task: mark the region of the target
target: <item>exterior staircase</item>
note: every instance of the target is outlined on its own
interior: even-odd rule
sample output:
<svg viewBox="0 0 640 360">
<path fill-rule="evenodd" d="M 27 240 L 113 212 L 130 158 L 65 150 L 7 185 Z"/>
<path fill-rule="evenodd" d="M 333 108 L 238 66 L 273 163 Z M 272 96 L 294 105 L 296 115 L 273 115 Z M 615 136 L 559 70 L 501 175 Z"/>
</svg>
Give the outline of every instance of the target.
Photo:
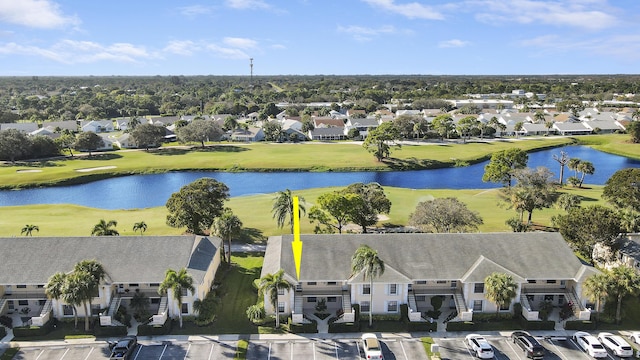
<svg viewBox="0 0 640 360">
<path fill-rule="evenodd" d="M 458 291 L 457 290 L 453 296 L 457 311 L 460 313 L 467 312 L 468 310 L 463 296 L 461 292 Z"/>
<path fill-rule="evenodd" d="M 116 295 L 111 301 L 109 308 L 107 312 L 107 316 L 113 317 L 117 311 L 121 303 L 122 298 L 118 295 Z"/>
<path fill-rule="evenodd" d="M 303 297 L 301 296 L 294 296 L 294 313 L 299 314 L 303 314 Z"/>
<path fill-rule="evenodd" d="M 47 300 L 43 306 L 40 313 L 40 317 L 46 317 L 52 309 L 52 301 L 51 299 L 47 299 Z M 2 307 L 0 302 L 0 304 L 0 310 Z"/>
<path fill-rule="evenodd" d="M 412 312 L 418 312 L 417 304 L 415 298 L 415 296 L 412 290 L 411 289 L 408 293 L 408 305 Z"/>
<path fill-rule="evenodd" d="M 158 310 L 157 314 L 161 314 L 166 312 L 167 310 L 168 312 L 168 298 L 167 296 L 163 296 L 161 299 Z"/>
<path fill-rule="evenodd" d="M 349 291 L 343 290 L 342 293 L 342 308 L 344 313 L 350 313 L 353 311 L 351 301 L 351 297 Z"/>
<path fill-rule="evenodd" d="M 5 312 L 5 307 L 8 307 L 8 303 L 6 299 L 2 298 L 0 298 L 0 314 L 6 313 Z"/>
</svg>

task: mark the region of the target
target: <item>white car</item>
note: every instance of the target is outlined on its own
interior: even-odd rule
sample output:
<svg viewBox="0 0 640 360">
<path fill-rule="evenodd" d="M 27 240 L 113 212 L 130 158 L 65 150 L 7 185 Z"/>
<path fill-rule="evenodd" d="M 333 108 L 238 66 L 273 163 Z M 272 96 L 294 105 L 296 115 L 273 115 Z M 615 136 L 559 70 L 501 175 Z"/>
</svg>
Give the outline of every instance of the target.
<svg viewBox="0 0 640 360">
<path fill-rule="evenodd" d="M 621 357 L 629 357 L 633 356 L 633 350 L 631 346 L 622 337 L 606 332 L 600 332 L 597 337 L 601 344 L 613 352 L 616 356 Z"/>
<path fill-rule="evenodd" d="M 494 352 L 492 347 L 486 339 L 482 336 L 478 334 L 470 334 L 465 337 L 465 340 L 468 345 L 473 351 L 476 356 L 481 359 L 490 359 L 494 358 Z"/>
<path fill-rule="evenodd" d="M 383 360 L 382 347 L 375 334 L 371 333 L 366 333 L 361 336 L 362 342 L 362 346 L 364 351 L 364 355 L 365 359 Z"/>
<path fill-rule="evenodd" d="M 596 337 L 586 332 L 578 331 L 572 337 L 579 347 L 589 355 L 595 358 L 604 358 L 608 357 L 608 353 L 602 344 L 598 340 Z"/>
<path fill-rule="evenodd" d="M 634 331 L 633 333 L 632 331 L 630 335 L 629 336 L 630 340 L 637 344 L 640 344 L 640 331 Z"/>
</svg>

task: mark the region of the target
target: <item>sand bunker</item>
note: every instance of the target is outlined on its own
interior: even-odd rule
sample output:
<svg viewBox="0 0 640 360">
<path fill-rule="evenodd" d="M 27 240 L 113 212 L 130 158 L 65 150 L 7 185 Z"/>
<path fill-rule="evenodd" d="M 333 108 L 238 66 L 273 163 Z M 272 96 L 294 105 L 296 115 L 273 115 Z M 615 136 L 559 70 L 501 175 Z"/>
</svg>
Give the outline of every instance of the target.
<svg viewBox="0 0 640 360">
<path fill-rule="evenodd" d="M 40 169 L 21 169 L 23 170 L 19 170 L 15 171 L 18 173 L 35 173 L 42 172 L 42 170 Z"/>
<path fill-rule="evenodd" d="M 89 172 L 93 171 L 111 169 L 116 168 L 116 166 L 101 166 L 103 167 L 99 167 L 80 169 L 76 169 L 77 172 Z"/>
</svg>

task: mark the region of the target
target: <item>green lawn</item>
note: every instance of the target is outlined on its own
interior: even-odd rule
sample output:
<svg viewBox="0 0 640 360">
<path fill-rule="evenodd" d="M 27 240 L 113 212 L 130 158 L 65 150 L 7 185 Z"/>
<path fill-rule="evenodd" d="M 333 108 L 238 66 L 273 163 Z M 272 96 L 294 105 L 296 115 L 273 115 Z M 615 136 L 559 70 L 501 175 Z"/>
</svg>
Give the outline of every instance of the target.
<svg viewBox="0 0 640 360">
<path fill-rule="evenodd" d="M 94 225 L 101 219 L 118 221 L 117 229 L 121 235 L 135 235 L 132 229 L 134 222 L 145 221 L 149 227 L 144 235 L 171 235 L 182 234 L 185 230 L 168 227 L 165 222 L 167 211 L 165 207 L 127 210 L 106 210 L 70 205 L 29 205 L 25 206 L 0 207 L 0 237 L 21 236 L 20 231 L 27 223 L 39 226 L 39 232 L 34 232 L 33 236 L 89 236 Z M 463 190 L 435 189 L 423 189 L 417 190 L 402 188 L 385 187 L 385 192 L 393 204 L 387 220 L 380 221 L 380 225 L 385 224 L 403 225 L 407 223 L 409 216 L 419 202 L 441 197 L 455 197 L 466 203 L 470 209 L 478 211 L 484 220 L 484 224 L 480 227 L 480 231 L 485 232 L 510 230 L 505 224 L 505 220 L 516 215 L 515 211 L 506 209 L 500 200 L 499 189 Z M 252 242 L 261 241 L 269 236 L 289 233 L 289 228 L 278 229 L 271 213 L 274 194 L 264 194 L 251 196 L 234 197 L 227 203 L 244 223 L 244 234 L 237 241 Z M 563 191 L 579 195 L 583 198 L 583 205 L 604 204 L 600 197 L 603 186 L 587 186 L 582 189 L 567 187 Z M 308 210 L 320 195 L 337 188 L 320 188 L 298 191 L 293 194 L 306 198 Z M 549 225 L 551 216 L 562 211 L 554 208 L 533 211 L 533 223 Z M 305 215 L 301 220 L 301 233 L 313 233 L 313 227 Z"/>
<path fill-rule="evenodd" d="M 452 166 L 458 161 L 472 163 L 488 159 L 493 152 L 509 148 L 517 147 L 528 151 L 564 145 L 574 141 L 569 138 L 550 137 L 540 140 L 531 139 L 514 142 L 510 141 L 480 142 L 452 145 L 443 145 L 405 146 L 392 152 L 393 159 L 380 163 L 360 145 L 349 143 L 339 143 L 329 144 L 313 142 L 296 144 L 274 144 L 270 143 L 238 144 L 226 143 L 211 145 L 204 149 L 196 148 L 192 151 L 173 148 L 150 151 L 121 151 L 95 154 L 91 157 L 77 157 L 63 160 L 21 163 L 14 165 L 6 164 L 0 167 L 0 176 L 3 180 L 0 188 L 9 188 L 85 182 L 113 176 L 183 170 L 214 170 L 233 171 L 250 170 L 263 171 L 286 170 L 321 171 L 334 170 L 394 170 L 428 168 Z M 103 168 L 86 172 L 77 170 Z"/>
</svg>

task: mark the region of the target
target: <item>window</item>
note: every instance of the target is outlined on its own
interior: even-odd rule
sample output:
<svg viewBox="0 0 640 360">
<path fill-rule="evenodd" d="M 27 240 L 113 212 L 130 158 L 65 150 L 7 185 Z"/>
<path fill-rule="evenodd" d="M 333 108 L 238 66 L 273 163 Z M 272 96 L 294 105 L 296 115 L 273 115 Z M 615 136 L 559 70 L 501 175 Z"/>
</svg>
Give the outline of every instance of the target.
<svg viewBox="0 0 640 360">
<path fill-rule="evenodd" d="M 189 310 L 188 309 L 188 303 L 182 303 L 181 308 L 181 313 L 184 314 L 188 314 Z"/>
<path fill-rule="evenodd" d="M 158 283 L 150 283 L 150 287 L 158 287 L 161 285 Z"/>
<path fill-rule="evenodd" d="M 308 282 L 308 285 L 313 286 L 317 285 L 317 282 Z"/>
<path fill-rule="evenodd" d="M 23 289 L 24 289 L 28 286 L 24 285 L 16 285 L 16 288 Z"/>
<path fill-rule="evenodd" d="M 362 294 L 366 295 L 371 293 L 371 289 L 369 284 L 365 284 L 364 286 L 363 284 L 362 290 Z"/>
<path fill-rule="evenodd" d="M 370 302 L 368 301 L 362 301 L 360 304 L 361 309 L 361 313 L 366 312 L 368 312 L 370 309 Z"/>
<path fill-rule="evenodd" d="M 317 302 L 317 298 L 315 297 L 308 297 L 307 300 L 308 303 L 315 303 Z"/>
<path fill-rule="evenodd" d="M 438 284 L 445 284 L 448 282 L 445 280 L 439 280 L 435 282 Z"/>
<path fill-rule="evenodd" d="M 151 304 L 159 304 L 161 299 L 159 298 L 151 298 L 150 300 Z"/>
<path fill-rule="evenodd" d="M 554 300 L 554 295 L 545 295 L 544 297 L 544 301 L 547 302 L 553 302 Z"/>
<path fill-rule="evenodd" d="M 283 313 L 285 310 L 285 303 L 283 302 L 278 302 L 278 311 L 279 313 Z"/>
<path fill-rule="evenodd" d="M 184 288 L 181 291 L 182 296 L 188 296 L 188 289 Z"/>
<path fill-rule="evenodd" d="M 129 287 L 139 287 L 139 284 L 137 283 L 131 283 L 130 282 Z"/>
<path fill-rule="evenodd" d="M 451 281 L 450 288 L 457 288 L 457 282 L 458 281 L 455 280 Z"/>
<path fill-rule="evenodd" d="M 29 304 L 28 300 L 18 300 L 18 305 L 21 306 L 28 306 Z"/>
<path fill-rule="evenodd" d="M 483 300 L 474 300 L 473 307 L 473 311 L 480 312 L 482 312 L 483 308 Z"/>
<path fill-rule="evenodd" d="M 417 283 L 415 284 L 422 285 L 427 284 L 427 281 L 425 280 L 420 280 L 415 282 Z"/>
<path fill-rule="evenodd" d="M 39 306 L 43 306 L 45 305 L 47 300 L 41 299 L 42 300 L 38 300 L 38 304 Z"/>
<path fill-rule="evenodd" d="M 484 283 L 475 283 L 474 288 L 474 293 L 484 293 Z"/>
<path fill-rule="evenodd" d="M 426 301 L 426 296 L 424 295 L 417 295 L 419 296 L 415 296 L 415 300 L 418 302 L 422 302 Z"/>
<path fill-rule="evenodd" d="M 549 284 L 556 284 L 557 281 L 555 280 L 547 280 L 546 283 Z"/>
<path fill-rule="evenodd" d="M 278 295 L 284 295 L 285 293 L 285 292 L 284 288 L 278 288 Z"/>
<path fill-rule="evenodd" d="M 389 301 L 387 304 L 387 312 L 391 312 L 394 313 L 398 312 L 398 302 L 396 301 Z"/>
<path fill-rule="evenodd" d="M 534 284 L 538 281 L 534 280 L 528 280 L 526 281 L 530 284 Z"/>
<path fill-rule="evenodd" d="M 327 302 L 337 302 L 337 297 L 333 296 L 329 297 L 327 297 Z"/>
<path fill-rule="evenodd" d="M 39 284 L 41 285 L 37 285 L 37 288 L 41 289 L 44 288 L 45 285 Z"/>
<path fill-rule="evenodd" d="M 327 282 L 327 285 L 331 286 L 332 285 L 337 285 L 337 282 L 333 281 L 329 281 L 331 282 Z"/>
<path fill-rule="evenodd" d="M 389 284 L 389 288 L 388 288 L 390 296 L 391 295 L 397 295 L 398 293 L 397 284 Z"/>
<path fill-rule="evenodd" d="M 63 305 L 63 314 L 66 316 L 72 315 L 74 314 L 73 307 L 69 305 Z"/>
<path fill-rule="evenodd" d="M 501 304 L 500 307 L 500 311 L 508 311 L 510 308 L 510 304 L 508 303 L 506 304 Z"/>
</svg>

